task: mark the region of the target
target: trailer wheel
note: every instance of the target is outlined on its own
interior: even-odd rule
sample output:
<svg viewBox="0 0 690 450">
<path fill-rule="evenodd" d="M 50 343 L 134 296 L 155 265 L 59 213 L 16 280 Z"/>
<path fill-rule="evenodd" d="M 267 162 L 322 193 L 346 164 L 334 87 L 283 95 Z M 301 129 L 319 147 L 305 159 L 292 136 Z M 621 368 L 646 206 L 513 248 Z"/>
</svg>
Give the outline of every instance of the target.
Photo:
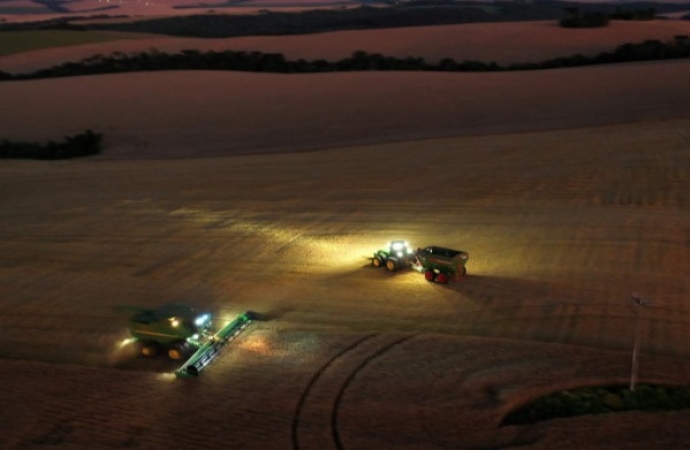
<svg viewBox="0 0 690 450">
<path fill-rule="evenodd" d="M 435 272 L 433 270 L 429 269 L 427 269 L 424 273 L 425 278 L 428 282 L 432 282 L 435 280 L 436 276 Z"/>
<path fill-rule="evenodd" d="M 449 279 L 449 278 L 448 274 L 444 273 L 439 273 L 437 276 L 436 281 L 439 283 L 444 284 L 448 283 Z"/>
<path fill-rule="evenodd" d="M 389 258 L 386 262 L 386 268 L 389 272 L 393 272 L 399 268 L 398 258 L 391 257 L 393 258 Z"/>
<path fill-rule="evenodd" d="M 378 255 L 377 255 L 372 258 L 372 265 L 377 268 L 381 267 L 383 264 L 383 262 L 380 256 Z"/>
</svg>

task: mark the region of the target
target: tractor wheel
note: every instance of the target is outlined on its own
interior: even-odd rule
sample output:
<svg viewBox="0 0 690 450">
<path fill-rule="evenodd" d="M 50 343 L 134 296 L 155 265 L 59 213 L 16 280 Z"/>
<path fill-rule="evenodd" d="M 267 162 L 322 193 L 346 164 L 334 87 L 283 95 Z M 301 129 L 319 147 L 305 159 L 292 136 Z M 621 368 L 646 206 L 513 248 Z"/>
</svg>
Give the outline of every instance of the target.
<svg viewBox="0 0 690 450">
<path fill-rule="evenodd" d="M 141 343 L 139 347 L 139 353 L 143 356 L 150 358 L 154 357 L 158 354 L 158 350 L 157 345 L 156 345 L 152 343 Z"/>
<path fill-rule="evenodd" d="M 459 272 L 458 276 L 465 276 L 467 272 L 466 267 L 463 266 Z"/>
<path fill-rule="evenodd" d="M 167 354 L 169 359 L 177 361 L 178 360 L 183 359 L 186 353 L 186 346 L 183 344 L 177 344 L 172 346 L 168 349 L 168 350 Z"/>
<path fill-rule="evenodd" d="M 449 280 L 449 278 L 448 274 L 444 273 L 439 273 L 437 276 L 436 281 L 441 284 L 447 284 Z"/>
<path fill-rule="evenodd" d="M 399 263 L 397 258 L 389 258 L 386 262 L 386 268 L 389 272 L 393 272 L 397 270 L 399 267 Z"/>
<path fill-rule="evenodd" d="M 429 269 L 427 269 L 424 273 L 425 278 L 428 282 L 432 282 L 435 280 L 436 276 L 435 272 L 433 270 Z"/>
<path fill-rule="evenodd" d="M 383 261 L 379 255 L 377 255 L 372 258 L 372 265 L 377 268 L 381 267 L 383 265 Z"/>
</svg>

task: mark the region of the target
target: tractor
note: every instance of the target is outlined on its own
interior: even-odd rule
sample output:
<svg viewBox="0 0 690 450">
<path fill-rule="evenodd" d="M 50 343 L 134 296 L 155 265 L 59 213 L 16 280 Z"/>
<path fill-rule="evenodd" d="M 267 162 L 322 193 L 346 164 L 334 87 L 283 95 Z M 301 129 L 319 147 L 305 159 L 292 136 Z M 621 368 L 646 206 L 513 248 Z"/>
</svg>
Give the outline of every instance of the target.
<svg viewBox="0 0 690 450">
<path fill-rule="evenodd" d="M 413 260 L 415 260 L 415 253 L 410 247 L 408 241 L 398 240 L 389 243 L 388 248 L 379 250 L 375 252 L 371 262 L 374 267 L 380 267 L 384 266 L 391 272 L 401 269 L 412 264 Z"/>
<path fill-rule="evenodd" d="M 373 267 L 380 267 L 385 266 L 390 273 L 409 267 L 424 274 L 426 280 L 430 282 L 447 283 L 451 280 L 458 280 L 466 274 L 466 269 L 465 265 L 469 257 L 468 252 L 436 246 L 430 246 L 413 251 L 408 243 L 402 240 L 396 240 L 389 243 L 388 248 L 376 251 L 371 259 Z"/>
</svg>

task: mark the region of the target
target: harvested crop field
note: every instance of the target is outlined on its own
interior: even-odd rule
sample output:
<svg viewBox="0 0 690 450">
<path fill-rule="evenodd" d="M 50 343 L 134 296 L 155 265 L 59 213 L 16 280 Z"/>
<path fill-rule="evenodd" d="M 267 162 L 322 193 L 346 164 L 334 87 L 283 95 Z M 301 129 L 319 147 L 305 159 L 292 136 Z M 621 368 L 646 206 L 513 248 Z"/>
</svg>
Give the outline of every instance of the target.
<svg viewBox="0 0 690 450">
<path fill-rule="evenodd" d="M 639 382 L 686 384 L 689 376 L 690 268 L 690 63 L 679 61 L 498 74 L 360 73 L 312 75 L 263 75 L 220 72 L 141 73 L 1 83 L 0 139 L 48 141 L 89 128 L 105 134 L 105 153 L 94 158 L 62 161 L 3 161 L 0 170 L 0 376 L 3 381 L 0 448 L 168 448 L 317 449 L 478 449 L 515 447 L 529 449 L 687 449 L 689 412 L 631 412 L 553 420 L 531 425 L 502 427 L 499 422 L 510 410 L 542 394 L 582 385 L 627 384 L 636 325 L 631 294 L 643 295 L 650 303 L 640 309 Z M 166 360 L 139 360 L 117 344 L 127 336 L 127 315 L 117 310 L 120 305 L 156 306 L 177 299 L 212 309 L 224 321 L 247 309 L 262 315 L 197 380 L 174 380 Z M 447 285 L 429 283 L 415 271 L 392 273 L 371 267 L 368 256 L 394 238 L 407 238 L 414 246 L 439 245 L 469 251 L 468 276 Z"/>
</svg>

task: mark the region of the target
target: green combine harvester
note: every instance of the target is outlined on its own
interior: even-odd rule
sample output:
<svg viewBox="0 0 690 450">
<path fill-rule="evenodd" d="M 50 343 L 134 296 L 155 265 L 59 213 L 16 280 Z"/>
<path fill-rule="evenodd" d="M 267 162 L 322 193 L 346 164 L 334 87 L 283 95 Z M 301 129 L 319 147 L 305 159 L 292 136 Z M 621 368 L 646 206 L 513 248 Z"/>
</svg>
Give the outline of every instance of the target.
<svg viewBox="0 0 690 450">
<path fill-rule="evenodd" d="M 435 246 L 420 248 L 414 251 L 406 241 L 396 240 L 389 243 L 388 248 L 376 251 L 371 259 L 373 267 L 385 267 L 390 273 L 409 267 L 424 274 L 426 280 L 430 282 L 447 283 L 451 280 L 457 280 L 466 275 L 466 264 L 470 255 L 464 251 Z"/>
<path fill-rule="evenodd" d="M 129 332 L 141 355 L 152 358 L 164 352 L 170 360 L 187 360 L 174 372 L 178 378 L 197 377 L 205 367 L 216 358 L 223 347 L 241 333 L 254 319 L 252 312 L 242 313 L 216 332 L 212 332 L 212 315 L 208 312 L 199 312 L 187 304 L 181 303 L 168 303 L 156 309 L 125 307 L 136 312 L 129 318 Z"/>
</svg>

